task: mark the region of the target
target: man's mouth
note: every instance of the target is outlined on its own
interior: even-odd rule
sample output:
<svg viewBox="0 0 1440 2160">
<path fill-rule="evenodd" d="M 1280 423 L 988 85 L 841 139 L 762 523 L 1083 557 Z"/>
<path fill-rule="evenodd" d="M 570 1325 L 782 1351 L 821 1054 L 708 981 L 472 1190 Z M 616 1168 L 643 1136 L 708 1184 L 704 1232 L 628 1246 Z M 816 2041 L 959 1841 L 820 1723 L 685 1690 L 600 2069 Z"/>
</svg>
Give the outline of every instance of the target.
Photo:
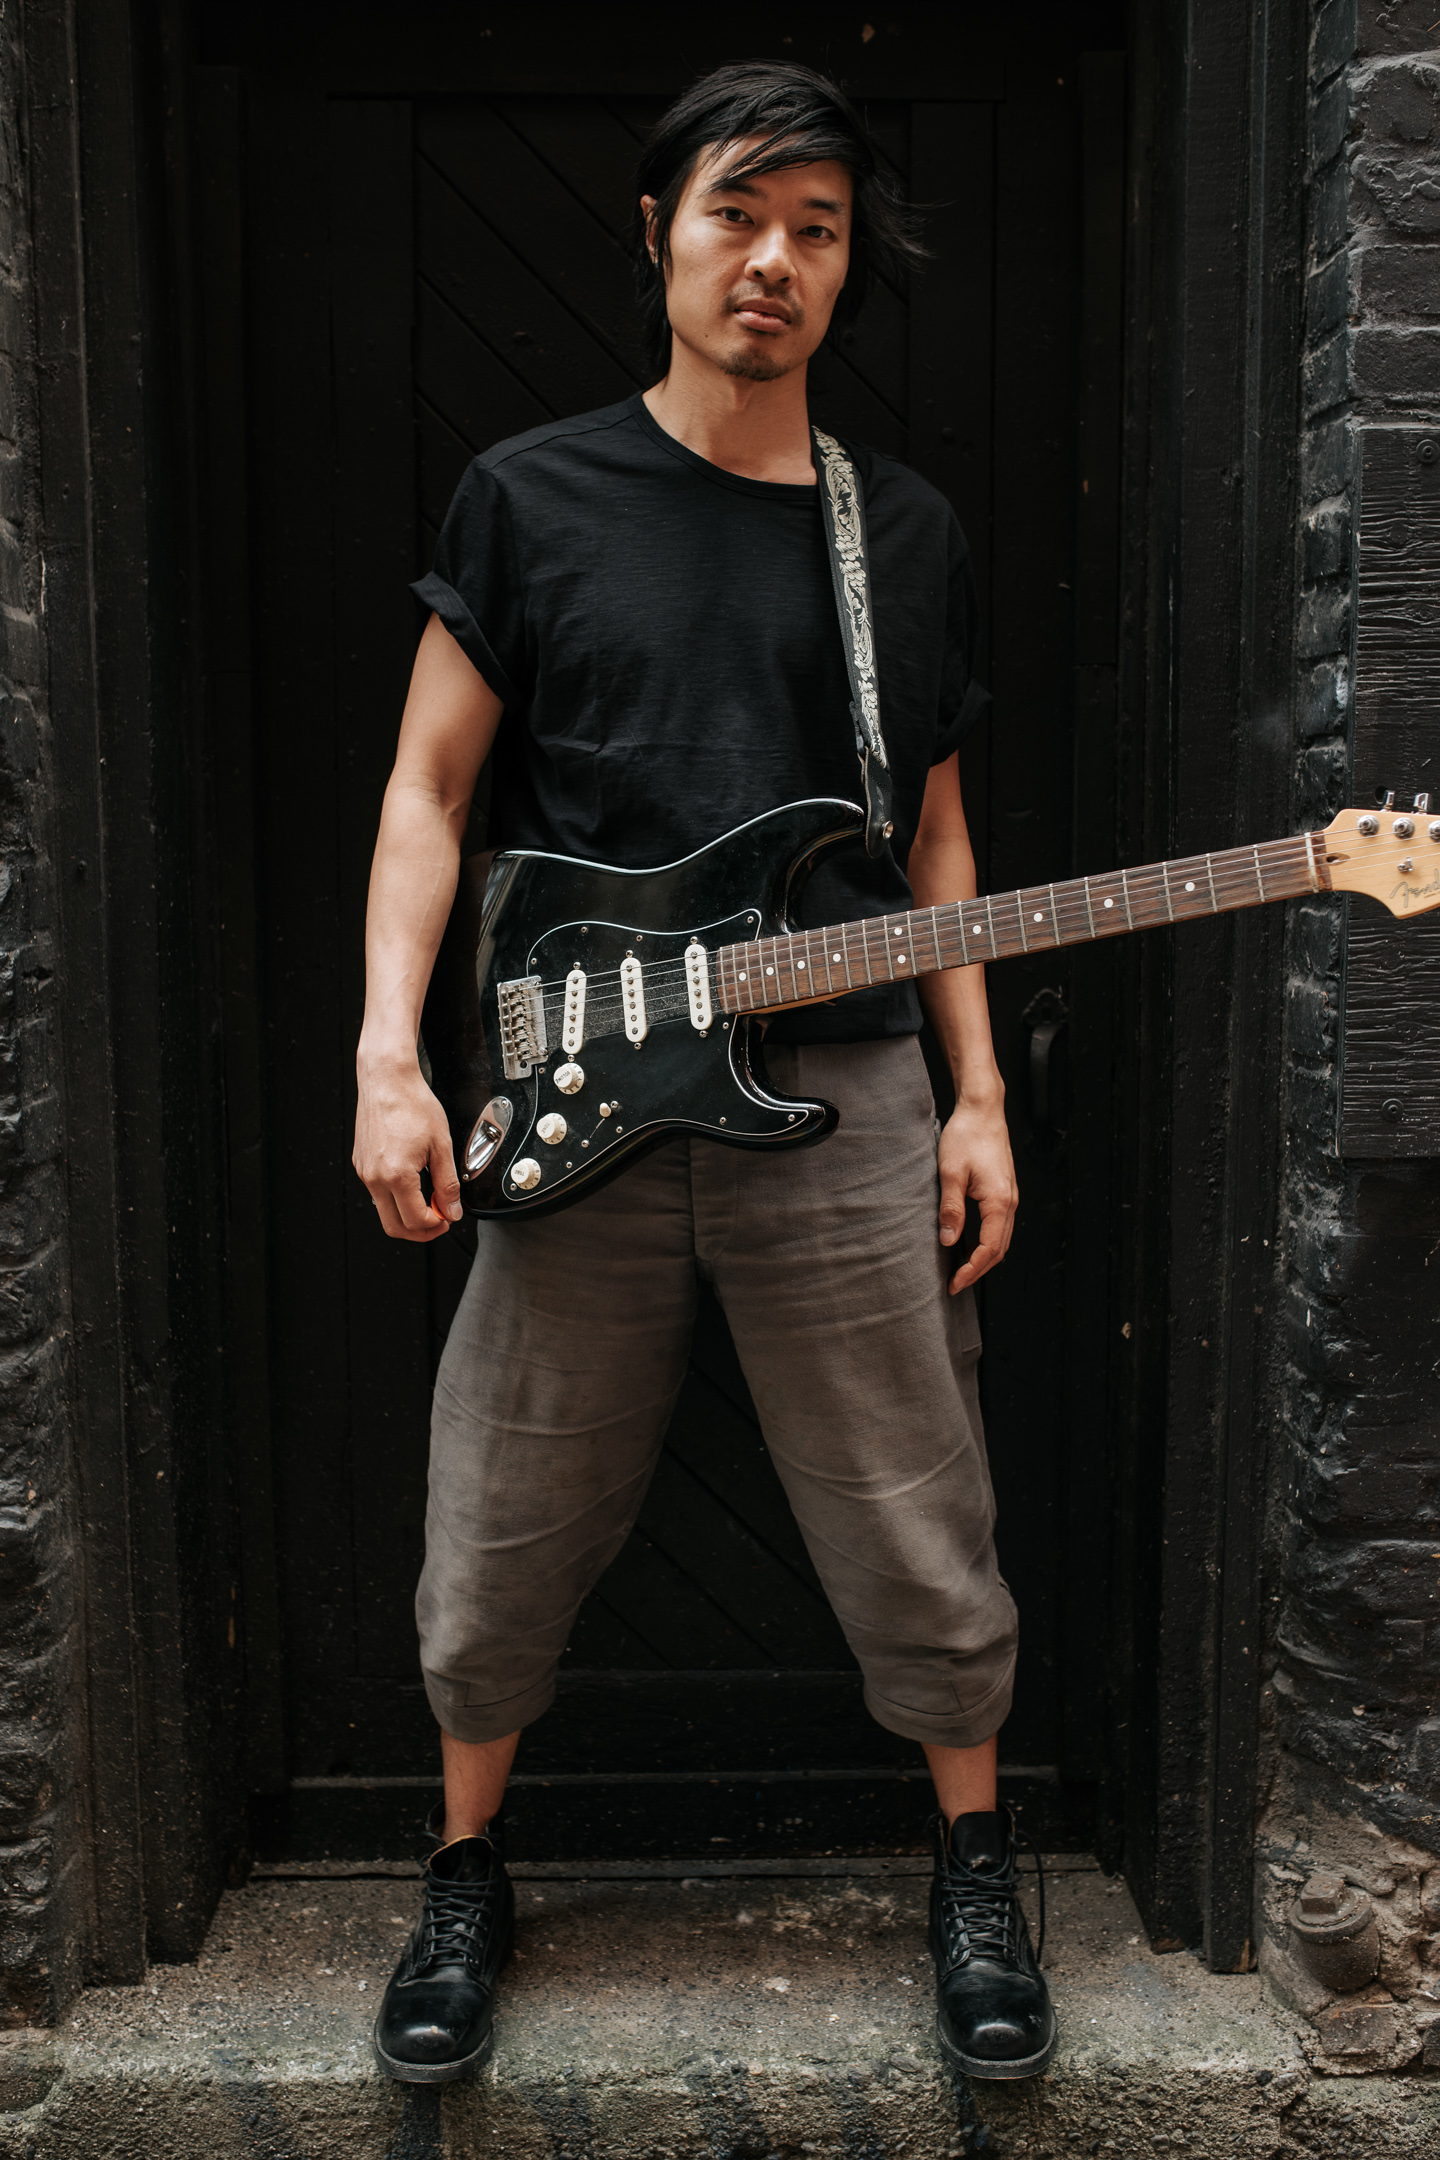
<svg viewBox="0 0 1440 2160">
<path fill-rule="evenodd" d="M 732 302 L 732 311 L 746 327 L 771 332 L 790 325 L 792 318 L 790 311 L 781 303 L 759 298 L 746 298 Z"/>
</svg>

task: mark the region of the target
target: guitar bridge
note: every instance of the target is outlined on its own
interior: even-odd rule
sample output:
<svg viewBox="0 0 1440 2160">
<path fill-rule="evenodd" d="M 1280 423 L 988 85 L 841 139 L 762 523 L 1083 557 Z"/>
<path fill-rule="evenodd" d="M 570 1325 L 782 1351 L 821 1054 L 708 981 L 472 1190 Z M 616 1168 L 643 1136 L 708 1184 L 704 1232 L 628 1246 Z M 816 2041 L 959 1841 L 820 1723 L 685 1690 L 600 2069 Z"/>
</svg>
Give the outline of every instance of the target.
<svg viewBox="0 0 1440 2160">
<path fill-rule="evenodd" d="M 544 1061 L 549 1052 L 541 980 L 537 975 L 496 985 L 503 1067 L 506 1078 L 515 1080 L 529 1078 L 535 1065 Z"/>
</svg>

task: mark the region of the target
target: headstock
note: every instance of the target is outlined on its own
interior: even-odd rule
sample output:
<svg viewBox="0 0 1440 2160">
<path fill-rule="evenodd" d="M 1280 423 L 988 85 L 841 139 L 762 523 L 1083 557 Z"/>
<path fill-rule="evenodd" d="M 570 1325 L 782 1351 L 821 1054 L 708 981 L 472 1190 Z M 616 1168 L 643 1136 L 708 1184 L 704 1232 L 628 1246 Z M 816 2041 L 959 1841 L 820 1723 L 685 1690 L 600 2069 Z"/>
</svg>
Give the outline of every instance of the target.
<svg viewBox="0 0 1440 2160">
<path fill-rule="evenodd" d="M 1429 793 L 1416 795 L 1411 808 L 1397 808 L 1394 791 L 1387 791 L 1373 810 L 1344 809 L 1324 832 L 1326 863 L 1332 885 L 1337 890 L 1362 892 L 1382 902 L 1397 916 L 1413 915 L 1440 906 L 1440 817 L 1431 817 Z"/>
</svg>

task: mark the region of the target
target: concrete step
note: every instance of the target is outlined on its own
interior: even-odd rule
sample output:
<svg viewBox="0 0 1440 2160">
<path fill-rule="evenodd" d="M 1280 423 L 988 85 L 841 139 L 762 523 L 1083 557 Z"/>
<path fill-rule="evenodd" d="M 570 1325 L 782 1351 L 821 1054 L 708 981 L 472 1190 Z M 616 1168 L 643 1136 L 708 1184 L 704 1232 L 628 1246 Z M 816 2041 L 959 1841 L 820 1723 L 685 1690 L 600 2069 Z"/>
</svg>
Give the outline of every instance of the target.
<svg viewBox="0 0 1440 2160">
<path fill-rule="evenodd" d="M 504 1980 L 495 2056 L 479 2080 L 440 2091 L 392 2086 L 373 2070 L 368 2035 L 376 2005 L 416 1907 L 414 1872 L 391 1866 L 272 1870 L 225 1898 L 197 1963 L 154 1969 L 142 1987 L 89 1990 L 61 2031 L 0 2038 L 0 2157 L 15 2160 L 527 2160 L 780 2160 L 847 2155 L 1045 2160 L 1181 2151 L 1196 2157 L 1362 2160 L 1440 2155 L 1440 2075 L 1315 2080 L 1298 2045 L 1296 2021 L 1262 2003 L 1258 1978 L 1209 1975 L 1189 1954 L 1151 1954 L 1126 1887 L 1082 1858 L 1048 1862 L 1050 1920 L 1046 1964 L 1062 2025 L 1062 2048 L 1045 2078 L 967 2088 L 944 2070 L 933 2042 L 931 1974 L 923 1943 L 927 1872 L 916 1859 L 518 1869 L 519 1955 Z"/>
</svg>

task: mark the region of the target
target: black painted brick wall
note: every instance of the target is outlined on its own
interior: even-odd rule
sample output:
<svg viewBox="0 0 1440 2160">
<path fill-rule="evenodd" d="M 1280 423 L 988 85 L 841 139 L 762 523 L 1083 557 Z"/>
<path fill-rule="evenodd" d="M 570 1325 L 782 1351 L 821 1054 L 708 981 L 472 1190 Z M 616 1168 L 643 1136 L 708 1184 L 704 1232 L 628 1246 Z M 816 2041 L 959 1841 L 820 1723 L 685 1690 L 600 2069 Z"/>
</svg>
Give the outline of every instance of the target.
<svg viewBox="0 0 1440 2160">
<path fill-rule="evenodd" d="M 1440 1853 L 1440 1162 L 1345 1163 L 1338 1151 L 1343 928 L 1333 902 L 1299 909 L 1290 944 L 1286 1287 L 1283 1356 L 1289 1431 L 1285 1484 L 1279 1499 L 1272 1698 L 1281 1813 L 1311 1801 L 1364 1814 L 1378 1828 Z M 1297 814 L 1319 825 L 1374 776 L 1352 772 L 1356 491 L 1362 426 L 1440 417 L 1440 7 L 1416 0 L 1329 0 L 1313 12 L 1310 106 L 1309 262 L 1299 538 Z M 1440 717 L 1432 772 L 1386 776 L 1396 788 L 1440 785 Z"/>
<path fill-rule="evenodd" d="M 33 492 L 37 473 L 16 11 L 0 15 L 0 2026 L 53 2018 L 78 1983 L 85 1883 L 73 1810 L 80 1805 L 76 1763 L 80 1624 L 66 1375 L 67 1258 L 54 951 L 56 905 L 49 846 L 42 567 L 34 540 Z"/>
</svg>

